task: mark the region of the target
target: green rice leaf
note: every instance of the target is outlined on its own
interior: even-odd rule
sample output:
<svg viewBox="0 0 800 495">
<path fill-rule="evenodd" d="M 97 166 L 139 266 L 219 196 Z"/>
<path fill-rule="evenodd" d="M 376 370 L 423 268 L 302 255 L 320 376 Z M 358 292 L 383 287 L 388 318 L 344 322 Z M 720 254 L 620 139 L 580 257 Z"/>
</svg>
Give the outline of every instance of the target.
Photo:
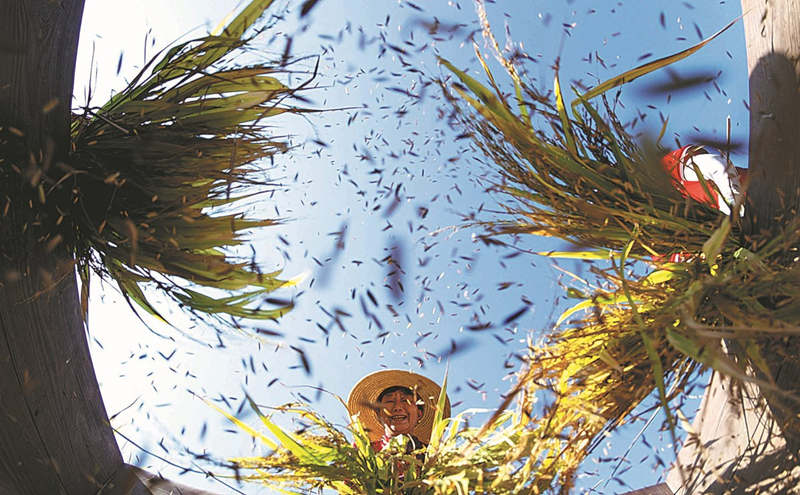
<svg viewBox="0 0 800 495">
<path fill-rule="evenodd" d="M 730 218 L 726 216 L 723 220 L 719 228 L 715 230 L 711 237 L 703 244 L 703 253 L 705 256 L 706 262 L 711 266 L 715 264 L 717 256 L 721 253 L 723 247 L 731 231 L 731 225 Z"/>
<path fill-rule="evenodd" d="M 537 252 L 536 254 L 553 258 L 591 260 L 607 260 L 614 259 L 617 254 L 611 250 L 595 250 L 591 251 L 549 251 Z"/>
<path fill-rule="evenodd" d="M 651 285 L 656 285 L 668 282 L 678 276 L 678 274 L 675 270 L 669 269 L 660 269 L 652 272 L 645 277 L 644 282 Z"/>
<path fill-rule="evenodd" d="M 554 91 L 556 103 L 563 130 L 563 134 L 565 141 L 566 148 L 576 159 L 578 155 L 574 136 L 571 127 L 570 121 L 566 111 L 559 80 L 557 72 L 554 78 Z"/>
<path fill-rule="evenodd" d="M 506 108 L 488 89 L 466 73 L 457 69 L 447 60 L 440 57 L 437 59 L 459 78 L 463 84 L 467 86 L 480 100 L 482 104 L 494 114 L 503 120 L 509 123 L 516 118 Z"/>
<path fill-rule="evenodd" d="M 693 54 L 708 44 L 731 27 L 742 18 L 740 16 L 729 23 L 714 34 L 689 48 L 669 56 L 664 57 L 642 65 L 610 79 L 591 89 L 582 95 L 579 100 L 574 101 L 572 104 L 573 110 L 581 100 L 586 101 L 601 95 L 610 90 L 632 81 L 640 77 L 665 67 L 685 58 Z"/>
<path fill-rule="evenodd" d="M 439 397 L 438 396 L 433 422 L 433 426 L 429 443 L 429 452 L 436 452 L 442 440 L 442 436 L 444 432 L 447 422 L 443 418 L 443 414 L 445 410 L 447 398 L 446 390 L 447 384 L 447 373 L 446 371 L 442 384 Z"/>
<path fill-rule="evenodd" d="M 556 323 L 557 327 L 572 315 L 579 311 L 594 307 L 601 308 L 611 305 L 623 304 L 630 301 L 623 295 L 619 294 L 609 294 L 611 295 L 598 294 L 598 295 L 580 302 L 564 311 L 559 317 Z"/>
<path fill-rule="evenodd" d="M 224 416 L 238 427 L 243 430 L 254 438 L 259 440 L 266 445 L 268 449 L 275 450 L 278 448 L 278 444 L 268 437 L 264 435 L 213 403 L 205 399 L 202 400 L 210 407 Z"/>
</svg>

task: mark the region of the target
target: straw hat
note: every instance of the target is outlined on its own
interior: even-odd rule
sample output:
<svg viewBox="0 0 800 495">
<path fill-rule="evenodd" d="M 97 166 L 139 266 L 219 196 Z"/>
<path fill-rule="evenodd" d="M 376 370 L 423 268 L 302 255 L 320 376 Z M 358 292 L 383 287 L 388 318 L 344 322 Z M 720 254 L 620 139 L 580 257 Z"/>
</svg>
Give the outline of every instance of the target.
<svg viewBox="0 0 800 495">
<path fill-rule="evenodd" d="M 348 410 L 352 416 L 358 415 L 361 423 L 367 431 L 372 441 L 380 439 L 384 431 L 384 426 L 375 407 L 378 402 L 379 395 L 388 388 L 395 386 L 406 387 L 415 391 L 424 404 L 424 410 L 419 422 L 411 433 L 426 444 L 430 439 L 437 402 L 442 388 L 431 380 L 421 375 L 403 370 L 391 369 L 373 372 L 363 378 L 354 386 L 349 395 L 347 406 Z M 442 418 L 450 417 L 450 402 L 447 396 Z"/>
</svg>

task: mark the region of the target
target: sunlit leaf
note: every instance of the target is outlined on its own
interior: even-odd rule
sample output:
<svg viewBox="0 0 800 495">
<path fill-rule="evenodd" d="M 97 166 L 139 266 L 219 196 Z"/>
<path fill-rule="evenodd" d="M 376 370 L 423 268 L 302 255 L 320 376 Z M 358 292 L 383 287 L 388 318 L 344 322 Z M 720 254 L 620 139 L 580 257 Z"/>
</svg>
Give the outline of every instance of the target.
<svg viewBox="0 0 800 495">
<path fill-rule="evenodd" d="M 696 44 L 691 47 L 669 56 L 663 57 L 651 62 L 644 64 L 624 73 L 614 77 L 589 90 L 581 96 L 581 100 L 589 100 L 598 96 L 612 89 L 631 82 L 640 77 L 668 66 L 693 54 L 708 44 L 735 24 L 741 19 L 737 18 L 709 37 Z M 580 102 L 576 101 L 572 103 L 573 109 Z"/>
</svg>

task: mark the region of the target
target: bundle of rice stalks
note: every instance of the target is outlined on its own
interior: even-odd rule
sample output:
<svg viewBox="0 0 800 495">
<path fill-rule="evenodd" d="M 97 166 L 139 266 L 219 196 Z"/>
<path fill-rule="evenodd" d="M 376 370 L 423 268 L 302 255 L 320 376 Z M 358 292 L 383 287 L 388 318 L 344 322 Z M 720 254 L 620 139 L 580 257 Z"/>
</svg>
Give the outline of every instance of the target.
<svg viewBox="0 0 800 495">
<path fill-rule="evenodd" d="M 483 427 L 469 427 L 468 418 L 479 411 L 466 411 L 452 418 L 444 419 L 437 413 L 429 446 L 411 452 L 405 436 L 395 436 L 387 446 L 377 453 L 372 447 L 369 436 L 357 418 L 345 430 L 331 423 L 305 405 L 291 404 L 276 408 L 276 412 L 293 417 L 301 427 L 295 433 L 278 425 L 271 416 L 265 416 L 251 400 L 251 404 L 271 437 L 246 424 L 213 404 L 208 404 L 226 416 L 241 429 L 263 443 L 269 452 L 263 456 L 229 459 L 238 479 L 262 483 L 286 493 L 308 493 L 313 490 L 331 489 L 341 494 L 457 494 L 479 493 L 514 494 L 541 491 L 547 485 L 539 480 L 533 480 L 515 455 L 522 445 L 532 448 L 545 458 L 551 444 L 542 441 L 519 413 L 508 411 L 497 412 Z M 439 412 L 444 407 L 444 390 L 439 401 Z"/>
<path fill-rule="evenodd" d="M 501 407 L 479 427 L 469 410 L 447 419 L 436 416 L 429 446 L 419 451 L 409 452 L 401 436 L 380 452 L 373 451 L 369 436 L 356 417 L 346 429 L 331 423 L 306 405 L 292 404 L 276 408 L 276 412 L 294 417 L 300 429 L 289 431 L 251 402 L 269 436 L 209 403 L 269 450 L 262 456 L 229 459 L 237 477 L 291 493 L 330 489 L 342 494 L 568 493 L 583 461 L 608 431 L 629 419 L 633 409 L 655 389 L 659 390 L 669 418 L 680 405 L 678 399 L 690 388 L 699 368 L 709 366 L 739 379 L 753 381 L 748 366 L 764 371 L 762 352 L 774 352 L 783 336 L 800 332 L 796 324 L 799 305 L 796 297 L 777 312 L 766 310 L 764 295 L 771 286 L 780 300 L 798 292 L 798 273 L 794 270 L 774 270 L 762 260 L 785 248 L 776 242 L 755 254 L 740 247 L 729 259 L 720 256 L 712 269 L 701 263 L 666 263 L 643 278 L 625 280 L 618 266 L 605 273 L 606 279 L 615 281 L 619 290 L 600 291 L 563 314 L 565 320 L 587 306 L 593 309 L 589 315 L 571 323 L 567 329 L 549 336 L 543 345 L 530 345 L 529 364 Z M 722 351 L 722 341 L 739 346 L 743 350 L 738 361 Z M 438 404 L 442 410 L 446 383 Z M 753 319 L 772 314 L 772 319 Z M 770 387 L 769 382 L 760 381 L 762 387 Z M 508 408 L 517 399 L 517 407 Z"/>
<path fill-rule="evenodd" d="M 278 279 L 278 272 L 262 273 L 254 261 L 235 257 L 231 249 L 242 244 L 245 230 L 277 224 L 278 220 L 246 218 L 243 212 L 246 199 L 275 188 L 266 177 L 265 160 L 288 150 L 285 136 L 276 135 L 266 120 L 279 114 L 307 112 L 290 103 L 296 94 L 314 78 L 292 89 L 280 81 L 295 70 L 285 62 L 238 65 L 234 62 L 258 33 L 250 29 L 273 1 L 254 0 L 227 25 L 210 36 L 182 43 L 153 58 L 125 89 L 98 108 L 85 108 L 82 114 L 73 116 L 71 129 L 72 147 L 67 162 L 52 168 L 61 174 L 55 183 L 55 171 L 41 180 L 40 223 L 54 228 L 46 234 L 53 245 L 63 242 L 75 253 L 83 283 L 84 312 L 88 293 L 88 278 L 91 270 L 116 282 L 125 298 L 164 320 L 143 294 L 143 285 L 155 286 L 191 312 L 246 318 L 274 318 L 291 308 L 291 303 L 256 305 L 268 293 L 291 282 Z M 198 286 L 224 290 L 226 294 L 202 292 Z"/>
<path fill-rule="evenodd" d="M 526 402 L 522 410 L 532 416 L 529 426 L 550 446 L 549 457 L 540 457 L 538 447 L 527 445 L 518 447 L 512 459 L 522 463 L 532 479 L 554 489 L 569 490 L 578 467 L 609 430 L 630 419 L 632 410 L 656 390 L 673 438 L 680 400 L 699 370 L 709 367 L 740 380 L 753 382 L 787 399 L 796 412 L 800 401 L 777 388 L 763 356 L 781 351 L 784 338 L 799 331 L 800 299 L 796 267 L 785 261 L 796 256 L 797 228 L 787 228 L 781 237 L 744 242 L 737 217 L 726 218 L 715 209 L 681 196 L 658 161 L 664 152 L 654 145 L 636 145 L 603 97 L 600 109 L 589 101 L 609 90 L 692 54 L 730 26 L 688 50 L 631 70 L 575 98 L 570 115 L 556 74 L 552 97 L 541 93 L 523 80 L 516 66 L 495 52 L 514 84 L 514 97 L 501 90 L 482 58 L 488 86 L 442 60 L 458 81 L 445 86 L 459 123 L 471 134 L 476 149 L 501 176 L 493 185 L 504 213 L 500 219 L 476 223 L 486 243 L 505 244 L 504 238 L 528 234 L 556 237 L 577 245 L 576 251 L 539 254 L 608 261 L 611 268 L 593 268 L 597 285 L 568 289 L 582 301 L 563 314 L 556 329 L 530 348 L 529 361 L 519 378 Z M 661 263 L 672 253 L 683 253 L 685 262 Z M 550 399 L 544 408 L 533 408 L 533 402 L 544 397 Z M 484 34 L 496 46 L 484 18 Z M 798 360 L 784 351 L 785 359 Z"/>
</svg>

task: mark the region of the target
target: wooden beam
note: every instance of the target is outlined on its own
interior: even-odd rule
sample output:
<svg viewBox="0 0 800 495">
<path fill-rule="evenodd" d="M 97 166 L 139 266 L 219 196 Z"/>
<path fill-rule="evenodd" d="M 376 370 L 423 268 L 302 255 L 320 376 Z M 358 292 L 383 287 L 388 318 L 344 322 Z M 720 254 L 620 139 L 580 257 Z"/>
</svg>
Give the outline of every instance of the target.
<svg viewBox="0 0 800 495">
<path fill-rule="evenodd" d="M 714 373 L 701 405 L 675 463 L 667 475 L 666 483 L 676 495 L 709 494 L 761 493 L 765 494 L 797 493 L 799 479 L 795 459 L 786 452 L 785 442 L 758 388 L 753 384 L 741 385 L 726 377 Z"/>
<path fill-rule="evenodd" d="M 654 485 L 640 489 L 628 492 L 622 495 L 673 495 L 673 493 L 667 485 L 663 483 L 659 483 L 661 484 Z"/>
<path fill-rule="evenodd" d="M 128 477 L 129 483 L 115 483 L 116 491 L 108 486 L 125 467 L 105 411 L 91 359 L 81 317 L 73 255 L 63 243 L 47 244 L 50 226 L 57 219 L 37 214 L 51 191 L 58 192 L 59 162 L 68 161 L 70 112 L 77 45 L 84 0 L 0 0 L 0 183 L 2 187 L 0 215 L 0 492 L 16 495 L 110 494 L 149 494 L 136 477 Z"/>
<path fill-rule="evenodd" d="M 750 179 L 744 226 L 753 244 L 761 245 L 786 229 L 797 229 L 800 209 L 800 53 L 800 0 L 742 0 L 749 76 L 750 131 L 749 142 L 749 159 Z M 780 342 L 771 342 L 769 351 L 764 353 L 770 373 L 757 375 L 764 381 L 774 383 L 780 389 L 794 394 L 795 398 L 762 390 L 772 412 L 787 442 L 787 448 L 792 452 L 800 452 L 800 418 L 796 415 L 800 408 L 800 361 L 800 338 L 787 336 Z M 765 293 L 760 302 L 768 307 L 778 307 L 781 301 Z M 784 262 L 789 266 L 797 255 L 786 246 Z"/>
<path fill-rule="evenodd" d="M 753 234 L 771 235 L 782 229 L 787 221 L 796 219 L 800 202 L 800 98 L 798 94 L 798 77 L 800 73 L 800 0 L 742 0 L 749 79 L 749 102 L 750 116 L 749 157 L 750 181 L 748 192 L 747 216 Z"/>
<path fill-rule="evenodd" d="M 158 475 L 149 472 L 134 466 L 128 466 L 131 472 L 135 474 L 152 493 L 152 495 L 216 495 L 214 493 L 190 487 L 165 479 Z"/>
<path fill-rule="evenodd" d="M 109 482 L 124 464 L 108 420 L 93 368 L 82 323 L 73 265 L 64 258 L 50 254 L 48 258 L 29 257 L 30 264 L 26 272 L 0 259 L 0 271 L 18 270 L 19 281 L 4 280 L 0 289 L 0 439 L 0 487 L 8 487 L 8 493 L 24 495 L 95 493 Z M 136 491 L 124 491 L 119 493 L 147 494 L 143 487 Z M 104 494 L 118 493 L 107 489 Z"/>
</svg>

